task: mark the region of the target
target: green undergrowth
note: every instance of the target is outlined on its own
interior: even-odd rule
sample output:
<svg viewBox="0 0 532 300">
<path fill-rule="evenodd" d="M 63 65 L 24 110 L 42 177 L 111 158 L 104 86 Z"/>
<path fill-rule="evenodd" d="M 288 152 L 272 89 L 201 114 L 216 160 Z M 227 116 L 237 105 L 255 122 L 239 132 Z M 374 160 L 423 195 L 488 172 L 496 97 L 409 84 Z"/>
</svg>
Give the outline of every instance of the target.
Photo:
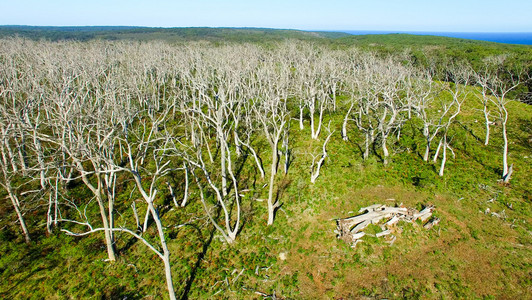
<svg viewBox="0 0 532 300">
<path fill-rule="evenodd" d="M 452 129 L 454 157 L 450 156 L 444 176 L 438 176 L 439 163 L 423 163 L 424 143 L 416 123 L 407 123 L 399 140 L 394 139 L 390 146 L 392 154 L 389 164 L 384 166 L 378 148 L 367 161 L 362 161 L 362 140 L 354 126 L 348 128 L 349 141 L 342 141 L 340 134 L 342 114 L 332 112 L 326 117 L 335 133 L 327 147 L 328 155 L 316 184 L 310 182 L 311 154 L 319 154 L 327 132 L 323 130 L 319 140 L 311 140 L 309 124 L 301 132 L 295 120 L 290 131 L 294 159 L 286 176 L 281 169 L 275 183 L 282 206 L 277 212 L 275 224 L 268 228 L 266 205 L 267 190 L 251 163 L 240 172 L 248 191 L 242 199 L 243 228 L 234 244 L 227 244 L 205 218 L 195 190 L 191 193 L 189 206 L 182 208 L 173 207 L 171 199 L 163 195 L 158 199 L 171 256 L 174 285 L 178 297 L 196 299 L 259 299 L 266 295 L 287 299 L 350 299 L 359 297 L 382 298 L 489 298 L 527 299 L 531 297 L 532 237 L 531 191 L 532 157 L 532 107 L 516 102 L 510 104 L 509 134 L 511 143 L 509 161 L 514 164 L 515 172 L 509 186 L 498 183 L 502 166 L 500 127 L 493 127 L 490 145 L 484 147 L 482 117 L 471 101 Z M 76 239 L 58 231 L 48 237 L 38 215 L 28 214 L 29 226 L 35 242 L 25 246 L 16 226 L 3 227 L 0 238 L 0 299 L 159 299 L 167 297 L 162 261 L 145 246 L 124 233 L 116 235 L 119 257 L 115 263 L 107 263 L 103 232 Z M 422 209 L 426 205 L 435 205 L 435 216 L 441 219 L 441 223 L 428 231 L 419 223 L 399 222 L 394 239 L 367 236 L 354 248 L 335 237 L 336 219 L 356 215 L 360 208 L 377 203 Z M 118 198 L 117 208 L 125 213 L 115 221 L 121 225 L 131 218 L 131 212 L 120 206 L 128 200 Z M 89 196 L 86 190 L 73 186 L 70 196 L 80 198 Z M 155 236 L 155 228 L 151 226 L 146 236 Z M 265 155 L 262 159 L 266 170 L 270 159 Z M 378 233 L 379 227 L 370 227 L 368 233 Z M 145 209 L 139 202 L 139 213 Z M 169 192 L 161 188 L 161 195 Z"/>
</svg>

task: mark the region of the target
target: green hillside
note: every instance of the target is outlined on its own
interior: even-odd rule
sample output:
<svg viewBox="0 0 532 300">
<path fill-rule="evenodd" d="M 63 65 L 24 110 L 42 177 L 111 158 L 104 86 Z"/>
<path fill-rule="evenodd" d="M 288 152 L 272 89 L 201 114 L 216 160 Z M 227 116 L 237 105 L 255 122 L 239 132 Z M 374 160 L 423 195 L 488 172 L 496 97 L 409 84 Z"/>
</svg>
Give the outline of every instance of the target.
<svg viewBox="0 0 532 300">
<path fill-rule="evenodd" d="M 529 93 L 532 48 L 432 37 L 397 35 L 330 38 L 336 34 L 260 29 L 217 29 L 73 28 L 70 38 L 64 29 L 28 30 L 28 36 L 0 38 L 0 299 L 166 299 L 171 295 L 186 299 L 532 299 L 532 106 L 518 100 Z M 374 222 L 358 223 L 366 230 L 357 244 L 338 239 L 337 220 L 358 215 L 361 208 L 377 204 L 410 211 L 413 221 L 403 220 L 386 227 L 392 216 Z M 426 220 L 414 219 L 415 213 L 433 205 L 434 213 Z M 427 222 L 440 222 L 428 229 Z"/>
<path fill-rule="evenodd" d="M 0 37 L 19 36 L 34 39 L 45 39 L 54 41 L 61 40 L 77 40 L 84 41 L 96 39 L 111 40 L 136 40 L 140 41 L 159 40 L 174 42 L 205 40 L 212 41 L 249 42 L 279 41 L 285 39 L 316 40 L 344 37 L 350 35 L 345 33 L 329 32 L 313 32 L 305 31 L 259 28 L 212 28 L 204 27 L 182 28 L 163 28 L 131 27 L 123 26 L 115 27 L 111 26 L 77 27 L 57 27 L 7 26 L 0 26 Z"/>
</svg>

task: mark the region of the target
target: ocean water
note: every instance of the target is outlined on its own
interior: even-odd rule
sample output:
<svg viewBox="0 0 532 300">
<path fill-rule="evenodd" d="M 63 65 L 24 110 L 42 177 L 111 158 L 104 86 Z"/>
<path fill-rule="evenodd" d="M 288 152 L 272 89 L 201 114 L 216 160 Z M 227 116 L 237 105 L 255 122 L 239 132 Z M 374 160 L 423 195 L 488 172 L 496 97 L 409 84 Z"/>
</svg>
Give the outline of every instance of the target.
<svg viewBox="0 0 532 300">
<path fill-rule="evenodd" d="M 354 31 L 344 30 L 343 32 L 355 35 L 378 34 L 403 33 L 409 34 L 441 36 L 457 38 L 476 40 L 495 42 L 500 43 L 513 44 L 532 45 L 532 32 L 498 32 L 494 33 L 486 32 L 427 32 L 405 31 Z"/>
</svg>

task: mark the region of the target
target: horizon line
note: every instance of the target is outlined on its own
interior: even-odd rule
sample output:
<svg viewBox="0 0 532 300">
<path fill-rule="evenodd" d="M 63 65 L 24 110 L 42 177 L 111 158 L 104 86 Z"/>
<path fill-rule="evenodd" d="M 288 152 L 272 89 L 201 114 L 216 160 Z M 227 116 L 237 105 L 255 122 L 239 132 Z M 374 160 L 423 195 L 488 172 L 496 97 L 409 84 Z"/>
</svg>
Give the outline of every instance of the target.
<svg viewBox="0 0 532 300">
<path fill-rule="evenodd" d="M 42 27 L 65 28 L 103 27 L 116 28 L 120 27 L 139 28 L 166 29 L 177 29 L 198 28 L 221 29 L 262 29 L 285 30 L 290 30 L 312 32 L 328 32 L 349 33 L 346 31 L 361 32 L 390 33 L 518 33 L 523 34 L 528 33 L 532 34 L 532 30 L 528 31 L 465 31 L 421 30 L 417 29 L 411 30 L 381 29 L 304 29 L 294 28 L 272 27 L 238 26 L 171 26 L 173 27 L 163 26 L 125 25 L 37 25 L 15 24 L 2 24 L 0 27 Z"/>
</svg>

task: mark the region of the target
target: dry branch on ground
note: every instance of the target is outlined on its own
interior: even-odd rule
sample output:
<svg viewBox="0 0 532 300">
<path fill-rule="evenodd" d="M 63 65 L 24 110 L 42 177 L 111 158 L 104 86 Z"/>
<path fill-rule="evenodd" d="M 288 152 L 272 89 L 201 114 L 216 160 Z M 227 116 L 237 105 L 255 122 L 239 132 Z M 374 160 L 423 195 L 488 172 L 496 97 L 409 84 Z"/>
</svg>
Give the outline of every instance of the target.
<svg viewBox="0 0 532 300">
<path fill-rule="evenodd" d="M 403 206 L 395 207 L 389 207 L 385 205 L 377 204 L 362 208 L 359 211 L 360 215 L 337 220 L 337 237 L 341 239 L 355 247 L 362 237 L 367 234 L 363 231 L 369 224 L 377 224 L 384 220 L 381 226 L 382 231 L 376 234 L 376 237 L 390 235 L 394 230 L 394 225 L 398 222 L 402 220 L 409 222 L 414 222 L 419 219 L 424 223 L 424 228 L 429 229 L 438 224 L 440 220 L 437 218 L 431 218 L 434 206 L 430 205 L 419 211 L 413 208 L 408 208 Z"/>
</svg>

